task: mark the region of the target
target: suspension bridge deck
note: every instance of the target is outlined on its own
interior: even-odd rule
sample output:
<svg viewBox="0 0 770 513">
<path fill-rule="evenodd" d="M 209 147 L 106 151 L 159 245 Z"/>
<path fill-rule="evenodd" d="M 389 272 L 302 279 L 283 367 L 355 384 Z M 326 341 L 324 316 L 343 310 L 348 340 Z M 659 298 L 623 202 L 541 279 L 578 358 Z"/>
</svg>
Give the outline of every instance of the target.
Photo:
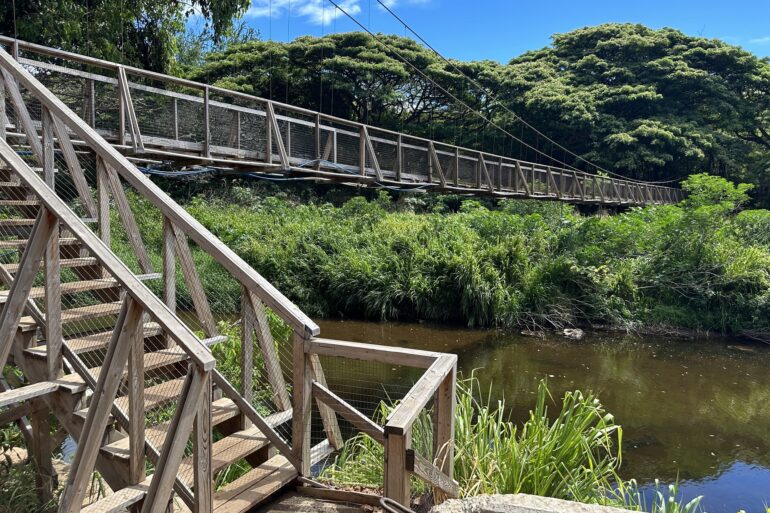
<svg viewBox="0 0 770 513">
<path fill-rule="evenodd" d="M 12 47 L 20 63 L 115 147 L 147 170 L 157 164 L 175 167 L 198 165 L 234 173 L 254 172 L 263 177 L 288 176 L 303 179 L 365 186 L 501 197 L 515 197 L 610 205 L 636 205 L 676 203 L 684 197 L 681 189 L 581 172 L 575 169 L 530 162 L 396 132 L 225 89 L 2 37 L 0 41 Z M 18 126 L 8 125 L 9 135 L 26 136 Z"/>
</svg>

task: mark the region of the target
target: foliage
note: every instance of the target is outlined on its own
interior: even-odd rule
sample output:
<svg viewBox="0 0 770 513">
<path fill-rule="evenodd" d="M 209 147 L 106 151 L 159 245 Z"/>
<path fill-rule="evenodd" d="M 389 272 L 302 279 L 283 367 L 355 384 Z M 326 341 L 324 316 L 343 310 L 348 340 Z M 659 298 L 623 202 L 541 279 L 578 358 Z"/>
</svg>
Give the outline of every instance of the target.
<svg viewBox="0 0 770 513">
<path fill-rule="evenodd" d="M 291 42 L 251 41 L 207 54 L 204 65 L 189 70 L 188 77 L 352 119 L 532 160 L 539 159 L 535 152 L 499 131 L 488 120 L 523 139 L 529 145 L 563 160 L 573 161 L 510 113 L 516 113 L 564 146 L 612 172 L 643 179 L 678 179 L 696 169 L 758 184 L 757 199 L 765 198 L 770 182 L 770 64 L 748 52 L 718 40 L 689 36 L 670 28 L 656 30 L 633 24 L 606 24 L 554 35 L 552 45 L 520 56 L 503 65 L 492 61 L 447 62 L 408 38 L 380 35 L 387 47 L 363 33 L 331 34 L 320 38 L 304 36 Z M 495 93 L 481 95 L 463 74 Z M 417 74 L 400 56 L 425 73 L 433 82 Z M 487 119 L 474 114 L 451 97 L 457 98 Z"/>
<path fill-rule="evenodd" d="M 673 483 L 668 485 L 666 494 L 661 488 L 661 485 L 658 479 L 654 480 L 654 493 L 652 503 L 649 505 L 638 488 L 638 484 L 635 480 L 631 480 L 623 484 L 614 494 L 617 499 L 622 502 L 627 509 L 639 510 L 651 513 L 698 513 L 702 511 L 701 504 L 703 496 L 696 496 L 685 504 L 682 499 L 678 499 L 678 483 Z"/>
<path fill-rule="evenodd" d="M 91 56 L 134 65 L 157 71 L 168 70 L 177 49 L 176 35 L 184 31 L 185 20 L 194 13 L 200 14 L 205 20 L 214 40 L 228 34 L 232 26 L 233 17 L 242 14 L 249 5 L 249 0 L 195 0 L 183 2 L 176 0 L 138 0 L 134 1 L 114 0 L 43 0 L 20 2 L 0 2 L 0 33 L 4 35 L 18 34 L 18 38 L 31 42 L 60 48 Z"/>
<path fill-rule="evenodd" d="M 767 320 L 770 307 L 770 249 L 766 230 L 770 217 L 765 210 L 740 210 L 748 187 L 697 174 L 683 184 L 693 193 L 682 205 L 633 208 L 617 215 L 581 215 L 565 205 L 511 200 L 487 206 L 475 200 L 435 199 L 420 208 L 401 199 L 393 203 L 385 192 L 372 199 L 352 198 L 336 207 L 320 198 L 298 201 L 263 195 L 259 190 L 234 183 L 193 199 L 187 206 L 191 213 L 310 315 L 340 315 L 376 319 L 420 319 L 480 326 L 561 327 L 572 324 L 616 325 L 628 328 L 666 326 L 733 333 L 748 331 L 769 334 Z M 219 305 L 237 304 L 237 288 L 226 292 L 214 274 L 203 276 Z"/>
<path fill-rule="evenodd" d="M 462 496 L 493 493 L 526 493 L 594 503 L 610 503 L 607 493 L 612 487 L 620 461 L 621 430 L 593 394 L 584 394 L 578 391 L 568 393 L 563 397 L 560 411 L 554 419 L 549 418 L 548 405 L 550 398 L 545 382 L 540 383 L 535 407 L 526 422 L 519 427 L 505 417 L 505 405 L 503 401 L 495 405 L 480 396 L 478 382 L 472 377 L 459 382 L 457 408 L 455 418 L 455 446 L 454 471 Z M 349 440 L 333 464 L 323 470 L 322 477 L 339 482 L 346 482 L 373 487 L 381 487 L 383 467 L 383 447 L 366 436 L 360 435 Z M 432 433 L 430 416 L 426 414 L 414 428 L 415 450 L 421 454 L 431 454 L 431 438 L 424 433 Z M 390 408 L 383 406 L 386 413 Z"/>
</svg>

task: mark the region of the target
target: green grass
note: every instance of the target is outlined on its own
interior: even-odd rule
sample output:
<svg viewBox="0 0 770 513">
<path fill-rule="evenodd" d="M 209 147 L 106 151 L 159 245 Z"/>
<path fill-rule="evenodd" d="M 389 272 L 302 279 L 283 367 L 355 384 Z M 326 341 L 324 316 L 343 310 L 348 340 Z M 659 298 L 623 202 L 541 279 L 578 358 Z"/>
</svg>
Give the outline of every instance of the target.
<svg viewBox="0 0 770 513">
<path fill-rule="evenodd" d="M 624 480 L 620 477 L 622 430 L 594 394 L 577 391 L 567 392 L 558 402 L 551 397 L 545 381 L 540 383 L 535 404 L 528 419 L 519 426 L 506 418 L 504 400 L 493 404 L 482 392 L 476 379 L 472 377 L 458 382 L 458 401 L 455 418 L 455 437 L 454 478 L 459 482 L 460 497 L 470 497 L 482 494 L 530 494 L 656 513 L 699 513 L 702 496 L 685 502 L 679 496 L 677 484 L 672 484 L 664 489 L 656 479 L 653 501 L 645 501 L 635 480 Z M 320 478 L 336 484 L 382 490 L 384 450 L 382 445 L 366 435 L 360 434 L 349 439 L 331 464 L 323 469 Z M 430 412 L 424 411 L 413 428 L 412 444 L 416 452 L 424 456 L 432 454 L 432 426 Z M 412 497 L 431 492 L 426 484 L 412 477 Z M 380 406 L 379 422 L 385 419 L 394 405 Z"/>
</svg>

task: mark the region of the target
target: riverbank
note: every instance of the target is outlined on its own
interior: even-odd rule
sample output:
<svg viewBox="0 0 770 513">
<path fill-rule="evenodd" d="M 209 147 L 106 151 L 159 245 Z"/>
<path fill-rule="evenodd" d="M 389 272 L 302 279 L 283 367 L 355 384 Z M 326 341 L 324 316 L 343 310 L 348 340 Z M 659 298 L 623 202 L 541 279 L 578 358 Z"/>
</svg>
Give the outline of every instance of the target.
<svg viewBox="0 0 770 513">
<path fill-rule="evenodd" d="M 762 339 L 770 338 L 770 211 L 744 209 L 747 186 L 736 186 L 720 178 L 696 175 L 683 184 L 690 196 L 682 205 L 634 208 L 618 214 L 578 214 L 572 205 L 504 199 L 493 205 L 455 197 L 413 196 L 394 199 L 384 192 L 370 200 L 357 196 L 337 205 L 314 198 L 302 200 L 269 195 L 244 183 L 227 183 L 194 197 L 185 208 L 310 315 L 378 320 L 423 320 L 471 326 L 530 330 L 599 325 L 615 329 L 657 331 L 686 330 L 744 335 Z M 221 299 L 216 309 L 237 308 L 238 289 L 229 290 L 213 270 L 204 275 L 205 286 Z"/>
</svg>

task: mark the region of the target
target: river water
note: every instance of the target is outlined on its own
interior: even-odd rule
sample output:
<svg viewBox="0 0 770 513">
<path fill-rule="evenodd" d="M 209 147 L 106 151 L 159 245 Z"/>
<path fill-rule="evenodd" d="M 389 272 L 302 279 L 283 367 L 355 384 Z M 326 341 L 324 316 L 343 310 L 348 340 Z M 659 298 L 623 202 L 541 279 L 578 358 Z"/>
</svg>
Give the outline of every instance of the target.
<svg viewBox="0 0 770 513">
<path fill-rule="evenodd" d="M 551 335 L 544 339 L 507 334 L 491 330 L 469 330 L 426 324 L 398 323 L 377 323 L 326 320 L 319 322 L 323 337 L 456 353 L 459 359 L 459 369 L 466 374 L 473 370 L 486 391 L 491 383 L 493 398 L 504 397 L 514 419 L 523 420 L 534 403 L 538 381 L 547 378 L 552 395 L 557 398 L 569 389 L 593 390 L 623 428 L 623 463 L 620 474 L 625 478 L 635 478 L 648 488 L 656 477 L 663 483 L 679 481 L 681 495 L 687 500 L 703 494 L 702 508 L 709 513 L 765 513 L 770 499 L 770 346 L 746 344 L 740 341 L 719 339 L 687 340 L 670 338 L 609 335 L 605 333 L 588 333 L 580 343 Z"/>
</svg>

